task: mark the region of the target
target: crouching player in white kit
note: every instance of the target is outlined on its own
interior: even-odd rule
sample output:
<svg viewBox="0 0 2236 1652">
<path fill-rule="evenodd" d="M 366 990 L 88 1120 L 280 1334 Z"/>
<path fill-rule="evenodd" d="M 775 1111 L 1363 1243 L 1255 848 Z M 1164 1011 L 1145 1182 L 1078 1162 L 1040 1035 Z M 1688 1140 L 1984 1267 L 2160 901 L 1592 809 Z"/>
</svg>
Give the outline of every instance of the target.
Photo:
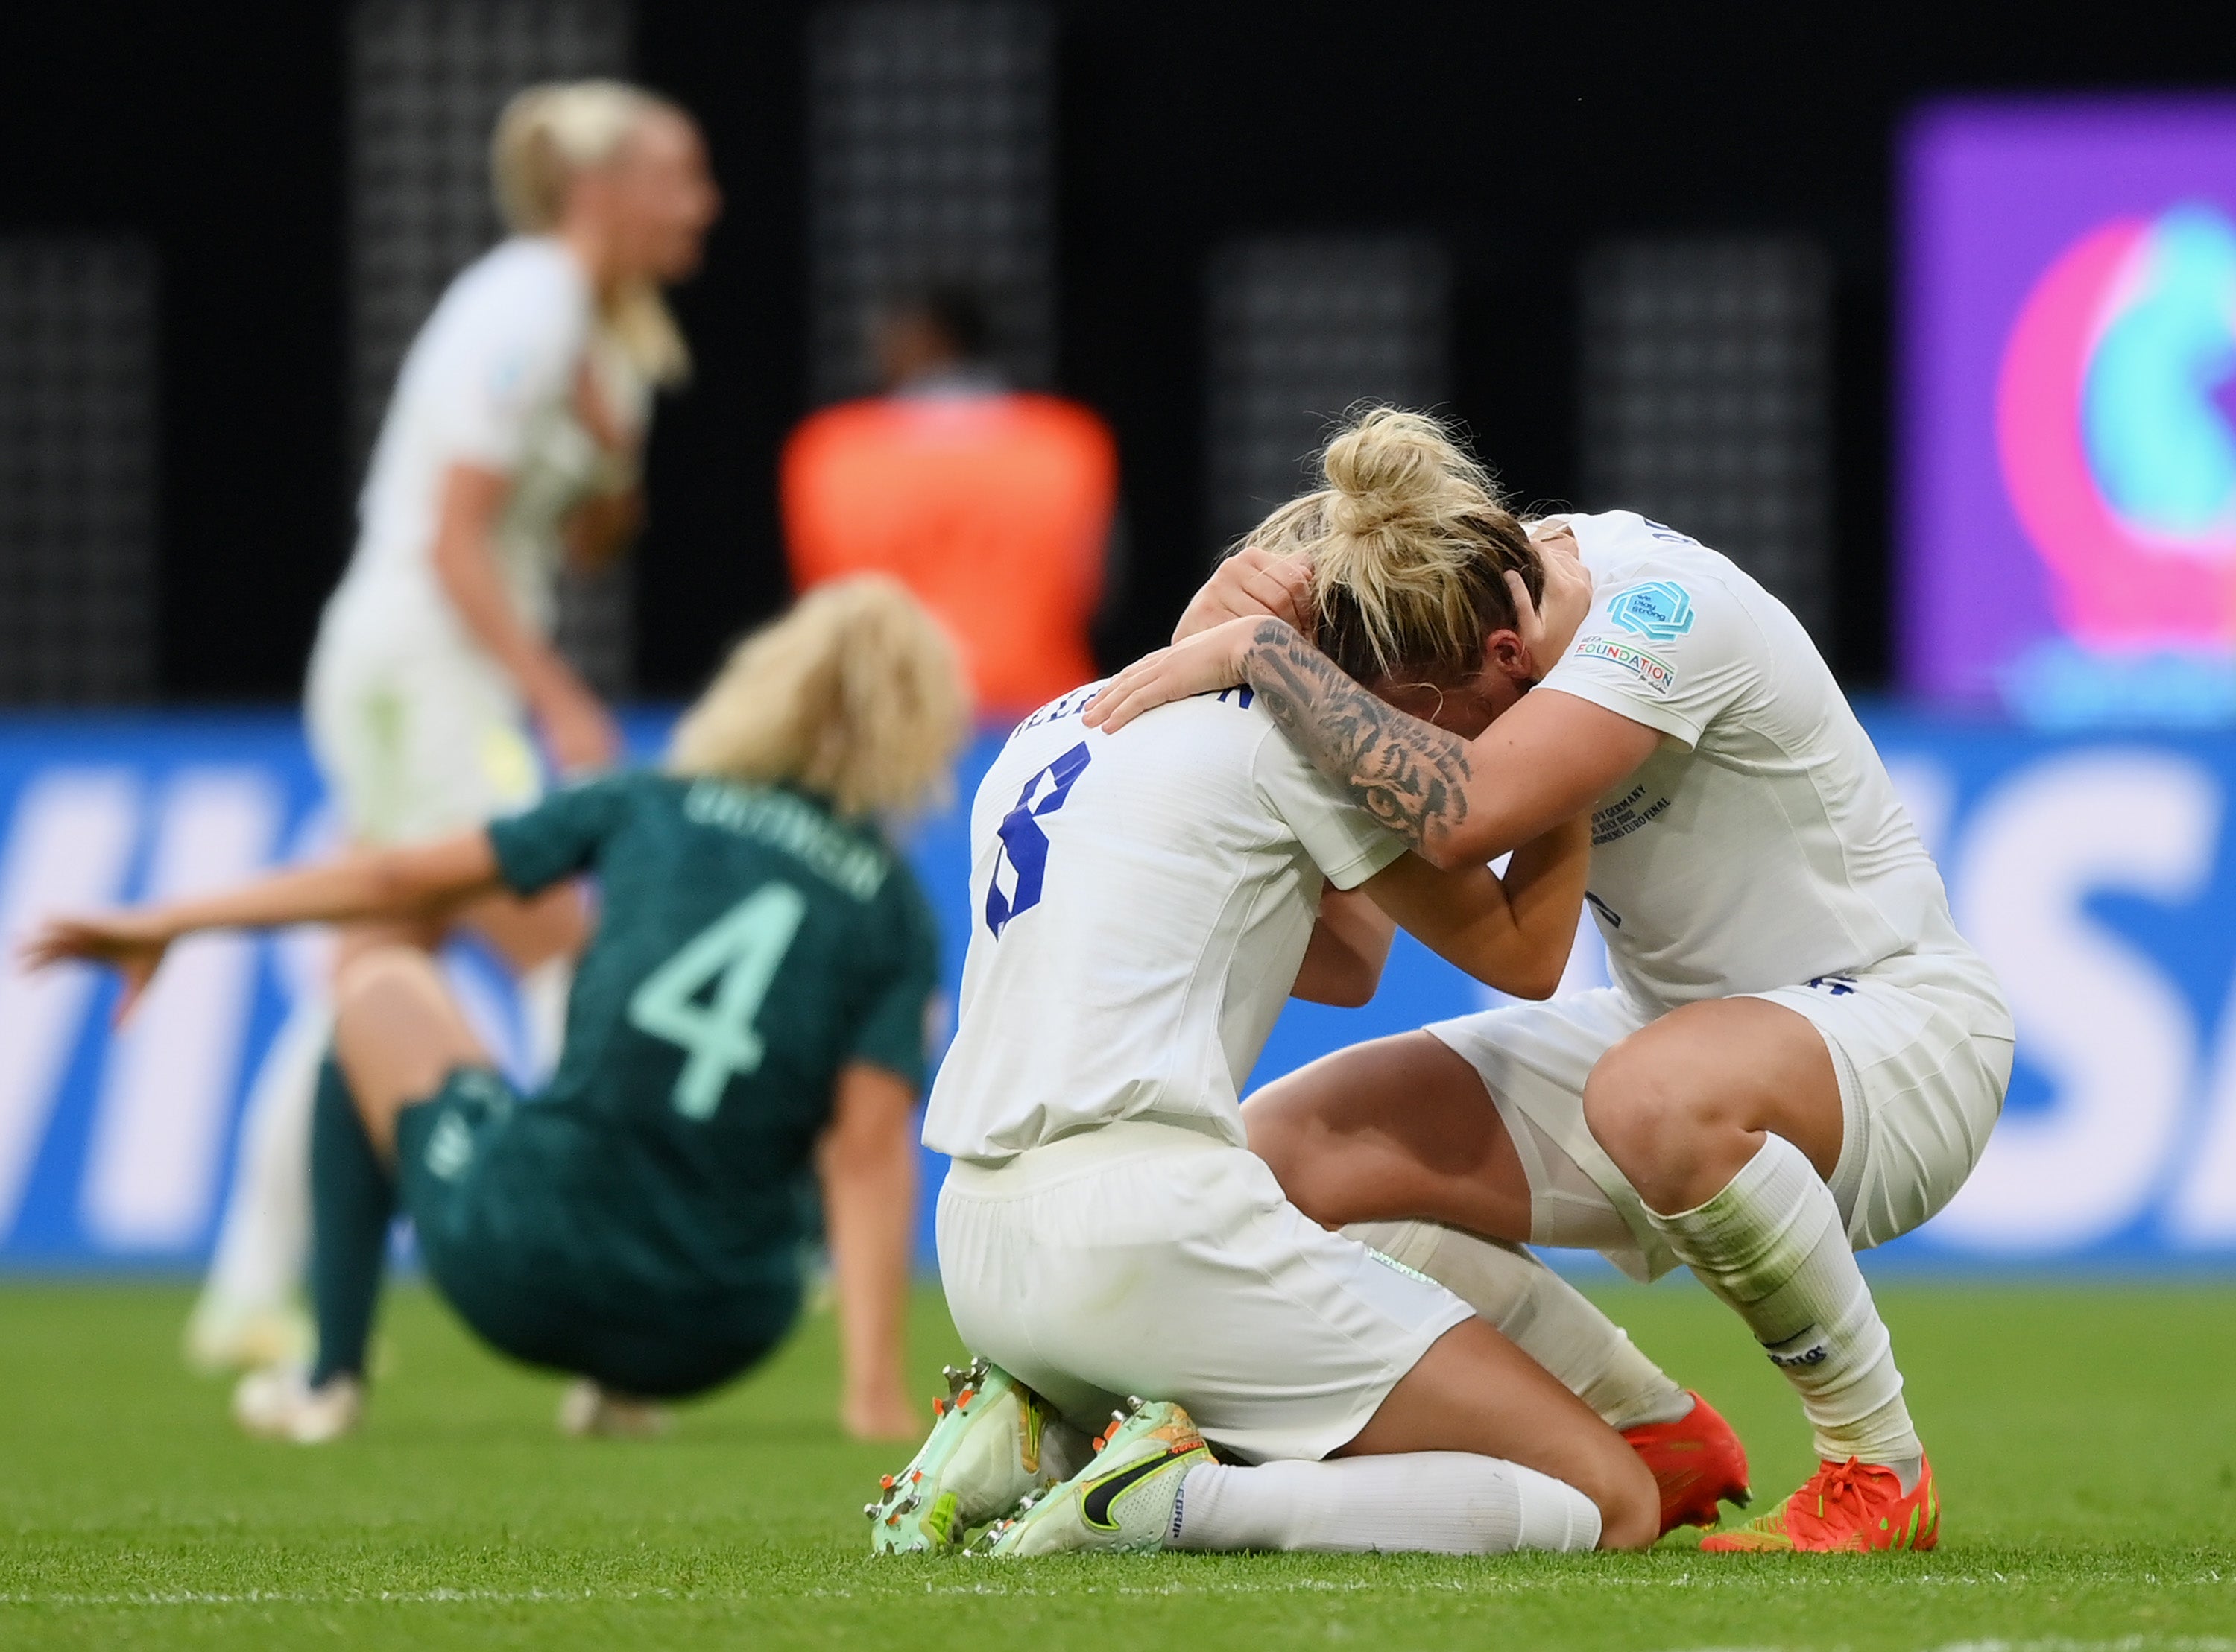
<svg viewBox="0 0 2236 1652">
<path fill-rule="evenodd" d="M 944 1548 L 1037 1492 L 990 1538 L 996 1555 L 1095 1547 L 1470 1551 L 1644 1546 L 1665 1527 L 1654 1475 L 1622 1438 L 1450 1290 L 1315 1223 L 1284 1197 L 1264 1162 L 1246 1149 L 1236 1092 L 1290 993 L 1356 1004 L 1372 993 L 1396 920 L 1447 958 L 1495 986 L 1540 997 L 1556 983 L 1581 907 L 1584 821 L 1555 822 L 1517 850 L 1503 882 L 1480 864 L 1442 873 L 1412 855 L 1305 760 L 1247 691 L 1187 700 L 1115 741 L 1082 724 L 1086 688 L 1028 718 L 987 775 L 973 814 L 975 924 L 957 1037 L 934 1088 L 924 1139 L 954 1160 L 938 1210 L 941 1272 L 957 1326 L 981 1356 L 922 1452 L 868 1511 L 880 1549 Z M 1529 590 L 1492 572 L 1479 595 L 1511 626 L 1535 621 Z M 1069 1427 L 1133 1393 L 1091 1459 Z M 1736 1442 L 1702 1405 L 1705 1455 L 1737 1459 Z"/>
<path fill-rule="evenodd" d="M 1616 983 L 1605 990 L 1464 1018 L 1332 1056 L 1253 1097 L 1248 1131 L 1293 1200 L 1323 1223 L 1426 1217 L 1483 1236 L 1604 1249 L 1648 1276 L 1682 1262 L 1737 1312 L 1799 1393 L 1823 1465 L 1769 1515 L 1705 1541 L 1709 1550 L 1931 1548 L 1939 1515 L 1931 1469 L 1905 1406 L 1890 1340 L 1852 1254 L 1910 1230 L 1938 1211 L 1970 1174 L 1998 1116 L 2012 1059 L 2013 1026 L 1991 972 L 1955 931 L 1940 878 L 1831 674 L 1792 614 L 1727 560 L 1682 534 L 1628 513 L 1548 519 L 1530 540 L 1546 567 L 1546 633 L 1529 647 L 1484 647 L 1483 626 L 1454 629 L 1437 672 L 1395 672 L 1382 641 L 1319 628 L 1324 653 L 1276 612 L 1302 580 L 1277 577 L 1281 556 L 1307 558 L 1320 604 L 1348 590 L 1364 607 L 1399 585 L 1459 611 L 1460 560 L 1413 556 L 1397 567 L 1308 511 L 1270 522 L 1259 554 L 1221 573 L 1191 613 L 1220 621 L 1128 669 L 1087 715 L 1108 731 L 1167 700 L 1247 683 L 1322 772 L 1437 864 L 1476 864 L 1590 807 L 1589 895 Z M 1428 501 L 1446 495 L 1499 510 L 1483 473 L 1430 420 L 1381 409 L 1337 446 L 1371 436 Z"/>
</svg>

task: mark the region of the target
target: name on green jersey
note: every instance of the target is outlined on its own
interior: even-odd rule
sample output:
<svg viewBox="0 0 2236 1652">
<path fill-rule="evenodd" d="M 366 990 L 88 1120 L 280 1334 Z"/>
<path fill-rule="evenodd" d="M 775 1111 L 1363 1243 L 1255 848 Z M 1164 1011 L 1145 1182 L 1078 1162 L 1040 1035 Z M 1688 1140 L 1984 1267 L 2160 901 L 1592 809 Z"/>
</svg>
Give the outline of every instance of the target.
<svg viewBox="0 0 2236 1652">
<path fill-rule="evenodd" d="M 687 819 L 751 838 L 790 855 L 857 900 L 866 901 L 877 894 L 890 870 L 889 856 L 839 829 L 810 803 L 788 792 L 702 778 L 692 783 L 682 805 Z"/>
</svg>

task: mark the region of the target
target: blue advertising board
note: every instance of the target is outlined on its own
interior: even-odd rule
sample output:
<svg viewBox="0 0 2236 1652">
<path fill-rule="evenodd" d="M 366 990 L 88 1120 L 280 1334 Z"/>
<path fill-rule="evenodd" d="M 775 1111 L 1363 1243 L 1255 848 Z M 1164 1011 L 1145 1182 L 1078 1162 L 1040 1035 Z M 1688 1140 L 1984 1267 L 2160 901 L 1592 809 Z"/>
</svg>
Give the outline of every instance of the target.
<svg viewBox="0 0 2236 1652">
<path fill-rule="evenodd" d="M 2005 1118 L 1972 1182 L 1934 1223 L 1879 1255 L 1914 1266 L 2236 1266 L 2236 738 L 2222 735 L 2062 736 L 1874 709 L 1865 717 L 1916 821 L 1943 863 L 1959 922 L 2003 975 L 2020 1029 L 2017 1065 Z M 43 913 L 210 887 L 330 846 L 333 835 L 295 720 L 276 712 L 0 721 L 0 1269 L 192 1267 L 207 1254 L 226 1198 L 243 1118 L 272 1052 L 315 1029 L 323 1013 L 324 941 L 317 934 L 202 937 L 180 947 L 133 1024 L 112 1032 L 110 984 L 80 968 L 26 977 L 13 963 L 14 941 Z M 1340 1046 L 1484 1006 L 1486 992 L 1402 939 L 1377 1000 L 1359 1011 L 1292 1005 L 1259 1065 L 1259 1082 Z M 944 923 L 950 984 L 970 929 L 967 846 L 961 805 L 919 827 L 909 845 Z M 470 1013 L 502 1057 L 517 1068 L 522 1039 L 502 973 L 461 948 L 449 964 Z M 1570 967 L 1570 984 L 1589 984 L 1604 969 L 1588 931 Z M 990 735 L 972 750 L 960 778 L 965 800 L 999 741 Z M 640 751 L 656 751 L 664 721 L 647 714 L 631 724 Z"/>
</svg>

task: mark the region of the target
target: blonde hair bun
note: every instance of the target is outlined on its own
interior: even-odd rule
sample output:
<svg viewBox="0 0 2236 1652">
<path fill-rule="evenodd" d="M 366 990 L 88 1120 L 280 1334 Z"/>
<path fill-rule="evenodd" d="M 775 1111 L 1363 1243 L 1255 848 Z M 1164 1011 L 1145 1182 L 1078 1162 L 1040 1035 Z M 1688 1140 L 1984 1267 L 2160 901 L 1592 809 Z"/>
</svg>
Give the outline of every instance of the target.
<svg viewBox="0 0 2236 1652">
<path fill-rule="evenodd" d="M 1444 521 L 1457 512 L 1478 511 L 1496 505 L 1490 478 L 1437 420 L 1426 415 L 1391 407 L 1375 407 L 1339 432 L 1326 445 L 1320 458 L 1323 474 L 1334 495 L 1328 508 L 1329 527 L 1337 534 L 1358 537 L 1399 524 L 1424 525 Z"/>
<path fill-rule="evenodd" d="M 1519 573 L 1534 602 L 1542 593 L 1542 567 L 1519 519 L 1507 506 L 1490 473 L 1444 423 L 1429 414 L 1389 406 L 1372 406 L 1356 411 L 1324 446 L 1319 462 L 1326 485 L 1272 512 L 1245 542 L 1311 560 L 1319 646 L 1356 678 L 1453 682 L 1481 669 L 1486 636 L 1518 622 L 1503 574 Z"/>
</svg>

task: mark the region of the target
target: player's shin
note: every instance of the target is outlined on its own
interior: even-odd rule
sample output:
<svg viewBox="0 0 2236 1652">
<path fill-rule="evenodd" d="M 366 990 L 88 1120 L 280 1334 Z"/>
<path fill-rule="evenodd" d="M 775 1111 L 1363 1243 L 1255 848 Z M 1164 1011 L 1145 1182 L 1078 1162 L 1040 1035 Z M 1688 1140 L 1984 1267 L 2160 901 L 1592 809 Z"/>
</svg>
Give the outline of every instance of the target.
<svg viewBox="0 0 2236 1652">
<path fill-rule="evenodd" d="M 1822 1459 L 1835 1465 L 1851 1459 L 1893 1470 L 1907 1492 L 1919 1472 L 1924 1454 L 1906 1408 L 1889 1337 L 1851 1249 L 1836 1203 L 1803 1152 L 1772 1134 L 1730 1183 L 1701 1206 L 1670 1216 L 1648 1212 L 1654 1225 L 1702 1282 L 1738 1312 L 1800 1396 Z"/>
<path fill-rule="evenodd" d="M 188 1362 L 205 1370 L 256 1367 L 302 1355 L 306 1330 L 295 1301 L 306 1273 L 309 1242 L 308 1158 L 311 1121 L 320 1065 L 332 1034 L 331 1017 L 320 1007 L 302 1007 L 289 1018 L 264 1061 L 246 1109 L 238 1158 L 212 1263 L 186 1332 Z"/>
<path fill-rule="evenodd" d="M 330 1054 L 321 1065 L 311 1124 L 312 1245 L 311 1279 L 319 1346 L 310 1382 L 314 1389 L 335 1375 L 363 1376 L 366 1347 L 381 1283 L 395 1196 L 394 1183 L 368 1136 L 338 1063 Z"/>
<path fill-rule="evenodd" d="M 1627 1334 L 1580 1293 L 1523 1248 L 1424 1221 L 1352 1223 L 1344 1234 L 1446 1287 L 1547 1370 L 1618 1432 L 1679 1419 L 1691 1411 L 1695 1401 L 1632 1343 Z"/>
<path fill-rule="evenodd" d="M 1582 1491 L 1519 1465 L 1469 1453 L 1439 1452 L 1271 1463 L 1246 1468 L 1204 1464 L 1190 1469 L 1181 1485 L 1166 1547 L 1198 1550 L 1503 1554 L 1522 1550 L 1576 1551 L 1594 1549 L 1601 1532 L 1599 1510 Z"/>
</svg>

